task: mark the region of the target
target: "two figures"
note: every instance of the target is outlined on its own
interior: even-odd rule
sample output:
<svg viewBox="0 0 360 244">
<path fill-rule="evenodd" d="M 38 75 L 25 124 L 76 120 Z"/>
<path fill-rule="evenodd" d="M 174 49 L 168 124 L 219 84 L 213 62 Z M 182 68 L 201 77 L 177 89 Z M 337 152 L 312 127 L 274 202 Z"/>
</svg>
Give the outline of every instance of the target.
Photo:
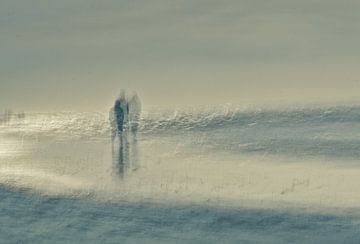
<svg viewBox="0 0 360 244">
<path fill-rule="evenodd" d="M 119 97 L 115 101 L 114 106 L 111 108 L 109 116 L 111 128 L 112 152 L 114 164 L 120 176 L 123 176 L 126 170 L 133 169 L 133 170 L 137 168 L 138 155 L 137 146 L 137 132 L 139 127 L 139 123 L 141 110 L 141 103 L 139 97 L 135 92 L 128 94 L 123 90 L 122 90 Z"/>
</svg>

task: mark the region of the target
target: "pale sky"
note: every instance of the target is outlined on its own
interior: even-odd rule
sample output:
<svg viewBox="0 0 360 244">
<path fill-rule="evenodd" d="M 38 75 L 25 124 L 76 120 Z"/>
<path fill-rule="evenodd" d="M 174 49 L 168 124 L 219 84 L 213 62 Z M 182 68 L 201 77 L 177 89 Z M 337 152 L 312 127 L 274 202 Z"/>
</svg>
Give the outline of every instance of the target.
<svg viewBox="0 0 360 244">
<path fill-rule="evenodd" d="M 360 87 L 360 1 L 356 0 L 163 0 L 67 0 L 55 1 L 33 0 L 1 0 L 0 7 L 0 108 L 32 110 L 87 110 L 108 108 L 122 87 L 138 91 L 145 106 L 182 106 L 227 103 L 239 104 L 250 103 L 270 104 L 279 103 L 346 101 L 359 101 Z"/>
</svg>

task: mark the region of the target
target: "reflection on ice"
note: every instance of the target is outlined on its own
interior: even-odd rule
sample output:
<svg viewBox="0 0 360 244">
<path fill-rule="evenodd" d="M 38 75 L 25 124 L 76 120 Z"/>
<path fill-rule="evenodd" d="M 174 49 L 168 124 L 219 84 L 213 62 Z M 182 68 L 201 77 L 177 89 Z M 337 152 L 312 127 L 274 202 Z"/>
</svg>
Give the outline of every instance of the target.
<svg viewBox="0 0 360 244">
<path fill-rule="evenodd" d="M 3 159 L 9 157 L 14 156 L 20 153 L 22 153 L 23 155 L 24 152 L 29 150 L 29 148 L 24 148 L 24 139 L 22 138 L 19 139 L 7 137 L 3 135 L 0 132 L 0 159 Z M 4 162 L 5 161 L 0 161 L 0 164 Z"/>
</svg>

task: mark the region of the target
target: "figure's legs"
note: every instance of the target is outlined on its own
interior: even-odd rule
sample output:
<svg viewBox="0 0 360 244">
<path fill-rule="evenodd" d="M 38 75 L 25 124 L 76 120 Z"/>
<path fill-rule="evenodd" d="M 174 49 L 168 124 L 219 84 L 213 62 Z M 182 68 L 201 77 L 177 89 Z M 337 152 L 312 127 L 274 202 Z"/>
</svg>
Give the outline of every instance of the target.
<svg viewBox="0 0 360 244">
<path fill-rule="evenodd" d="M 116 136 L 113 132 L 112 134 L 111 137 L 111 149 L 113 161 L 114 163 L 115 152 L 115 148 L 114 150 L 115 144 L 115 140 Z"/>
<path fill-rule="evenodd" d="M 124 133 L 123 141 L 124 147 L 124 164 L 126 169 L 129 169 L 130 167 L 130 145 L 128 135 L 129 137 L 129 132 L 127 131 L 125 132 Z"/>
<path fill-rule="evenodd" d="M 120 133 L 119 136 L 119 156 L 117 164 L 118 170 L 119 175 L 122 176 L 124 175 L 124 152 L 123 137 L 123 133 Z"/>
<path fill-rule="evenodd" d="M 131 140 L 131 166 L 132 170 L 136 170 L 139 166 L 139 156 L 137 140 L 137 135 L 135 131 L 132 131 Z"/>
</svg>

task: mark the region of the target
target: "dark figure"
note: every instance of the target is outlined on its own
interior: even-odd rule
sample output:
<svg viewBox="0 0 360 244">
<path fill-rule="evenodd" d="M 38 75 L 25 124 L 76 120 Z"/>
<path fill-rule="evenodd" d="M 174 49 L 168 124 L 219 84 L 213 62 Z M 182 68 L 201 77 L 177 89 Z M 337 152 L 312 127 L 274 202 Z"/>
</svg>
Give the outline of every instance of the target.
<svg viewBox="0 0 360 244">
<path fill-rule="evenodd" d="M 116 100 L 114 106 L 110 111 L 110 117 L 112 136 L 112 147 L 113 161 L 115 162 L 114 166 L 116 167 L 118 172 L 120 176 L 123 176 L 127 162 L 127 148 L 128 146 L 126 134 L 126 127 L 127 119 L 128 107 L 127 103 L 125 99 L 125 94 L 122 93 L 120 97 Z"/>
<path fill-rule="evenodd" d="M 118 99 L 117 98 L 114 105 L 110 112 L 111 133 L 112 139 L 112 151 L 114 166 L 119 175 L 123 177 L 126 171 L 130 169 L 136 170 L 137 166 L 138 157 L 137 140 L 137 132 L 139 125 L 141 106 L 140 100 L 136 93 L 129 95 L 125 94 L 125 90 L 122 90 Z"/>
<path fill-rule="evenodd" d="M 121 105 L 120 99 L 117 99 L 114 106 L 114 113 L 116 121 L 116 123 L 117 133 L 120 134 L 123 132 L 124 126 L 124 111 Z"/>
</svg>

